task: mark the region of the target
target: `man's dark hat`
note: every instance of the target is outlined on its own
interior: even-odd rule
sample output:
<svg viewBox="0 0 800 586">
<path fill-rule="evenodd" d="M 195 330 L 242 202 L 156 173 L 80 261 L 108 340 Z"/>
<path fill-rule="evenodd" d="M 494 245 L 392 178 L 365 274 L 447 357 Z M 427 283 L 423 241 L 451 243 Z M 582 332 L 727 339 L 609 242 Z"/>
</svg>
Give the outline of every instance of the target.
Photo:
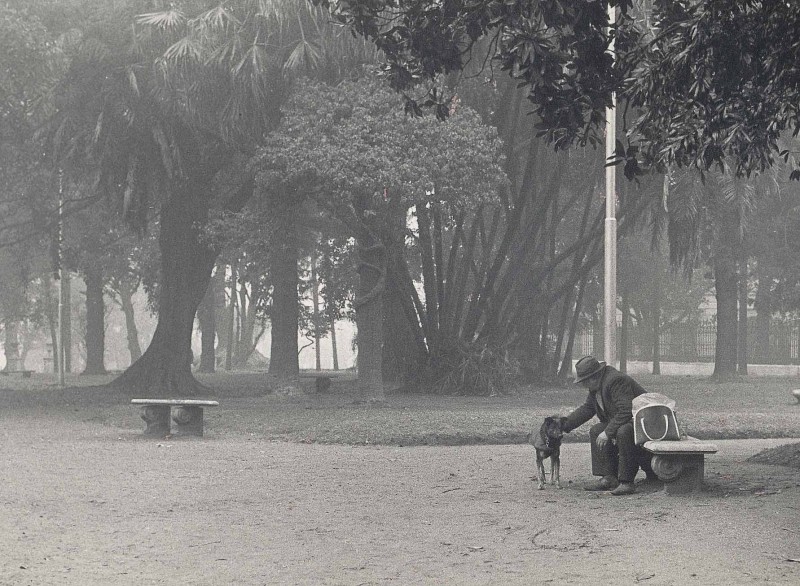
<svg viewBox="0 0 800 586">
<path fill-rule="evenodd" d="M 606 366 L 606 362 L 602 361 L 598 361 L 592 356 L 585 356 L 576 362 L 576 366 L 575 364 L 576 376 L 574 383 L 576 384 L 591 377 L 602 370 Z"/>
</svg>

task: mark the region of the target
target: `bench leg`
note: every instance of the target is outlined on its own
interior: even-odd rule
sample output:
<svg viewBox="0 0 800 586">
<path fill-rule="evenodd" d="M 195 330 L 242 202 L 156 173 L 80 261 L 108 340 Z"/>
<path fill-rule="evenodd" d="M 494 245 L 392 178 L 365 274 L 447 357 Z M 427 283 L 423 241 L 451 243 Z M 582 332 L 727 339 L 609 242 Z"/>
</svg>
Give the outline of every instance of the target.
<svg viewBox="0 0 800 586">
<path fill-rule="evenodd" d="M 170 407 L 167 405 L 146 405 L 141 408 L 141 418 L 146 422 L 147 426 L 143 433 L 149 435 L 161 437 L 170 434 Z"/>
<path fill-rule="evenodd" d="M 203 408 L 196 406 L 178 406 L 173 409 L 172 418 L 176 425 L 176 431 L 182 435 L 186 435 L 203 436 Z"/>
<path fill-rule="evenodd" d="M 669 495 L 691 494 L 702 490 L 704 475 L 704 454 L 698 454 L 673 456 L 657 455 L 652 458 L 652 468 L 664 483 L 664 492 Z"/>
</svg>

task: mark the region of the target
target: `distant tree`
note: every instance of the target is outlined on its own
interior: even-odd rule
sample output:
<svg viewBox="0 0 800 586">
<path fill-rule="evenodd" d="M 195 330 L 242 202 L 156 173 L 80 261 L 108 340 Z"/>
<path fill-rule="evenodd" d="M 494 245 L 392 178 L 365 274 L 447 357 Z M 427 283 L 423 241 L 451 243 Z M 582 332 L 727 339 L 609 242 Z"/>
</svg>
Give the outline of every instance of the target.
<svg viewBox="0 0 800 586">
<path fill-rule="evenodd" d="M 462 106 L 444 126 L 432 119 L 404 117 L 397 97 L 372 77 L 353 82 L 346 81 L 334 87 L 308 81 L 298 87 L 286 109 L 281 127 L 268 138 L 260 156 L 259 182 L 265 195 L 280 187 L 285 197 L 312 197 L 316 205 L 344 225 L 357 242 L 359 282 L 353 302 L 358 328 L 358 360 L 360 385 L 379 394 L 382 387 L 383 297 L 390 273 L 402 288 L 411 312 L 418 303 L 402 256 L 406 211 L 413 208 L 420 223 L 437 214 L 490 201 L 505 182 L 500 166 L 499 146 L 491 129 L 482 125 L 475 114 Z M 425 275 L 425 306 L 431 313 L 416 324 L 425 330 L 428 344 L 435 345 L 435 325 L 428 320 L 437 306 L 436 281 L 444 277 L 430 272 Z M 391 242 L 401 243 L 399 250 Z"/>
</svg>

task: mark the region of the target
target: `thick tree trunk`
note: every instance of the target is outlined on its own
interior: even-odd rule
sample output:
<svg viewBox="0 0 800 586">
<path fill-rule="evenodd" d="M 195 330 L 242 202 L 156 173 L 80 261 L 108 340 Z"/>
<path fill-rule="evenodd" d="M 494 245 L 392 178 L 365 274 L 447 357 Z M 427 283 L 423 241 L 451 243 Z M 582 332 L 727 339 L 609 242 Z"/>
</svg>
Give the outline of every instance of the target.
<svg viewBox="0 0 800 586">
<path fill-rule="evenodd" d="M 715 256 L 714 269 L 717 309 L 717 330 L 714 377 L 720 380 L 729 379 L 736 374 L 737 354 L 737 331 L 738 313 L 737 304 L 738 284 L 735 258 L 731 255 L 719 253 Z"/>
<path fill-rule="evenodd" d="M 372 398 L 380 399 L 384 397 L 382 358 L 384 340 L 383 331 L 383 296 L 386 280 L 385 247 L 371 238 L 362 238 L 358 243 L 359 268 L 358 266 L 359 280 L 354 303 L 356 314 L 358 353 L 357 359 L 358 371 L 358 386 L 362 393 Z"/>
<path fill-rule="evenodd" d="M 199 371 L 205 373 L 211 373 L 215 372 L 216 364 L 215 349 L 216 327 L 216 316 L 214 283 L 212 279 L 207 288 L 206 292 L 198 309 L 198 322 L 201 333 L 201 358 L 199 367 Z"/>
<path fill-rule="evenodd" d="M 22 365 L 19 353 L 18 332 L 18 322 L 9 320 L 4 323 L 5 335 L 4 350 L 6 361 L 5 371 L 9 371 L 22 370 Z"/>
<path fill-rule="evenodd" d="M 737 210 L 724 203 L 719 203 L 714 211 L 715 235 L 713 254 L 713 262 L 717 307 L 717 325 L 714 378 L 721 381 L 728 380 L 735 377 L 737 364 L 738 320 L 738 284 L 737 261 L 740 249 L 739 232 L 740 224 Z"/>
<path fill-rule="evenodd" d="M 92 267 L 85 273 L 86 295 L 86 366 L 83 372 L 84 375 L 91 375 L 104 374 L 106 371 L 104 363 L 105 343 L 105 326 L 104 281 L 102 271 L 96 267 Z"/>
<path fill-rule="evenodd" d="M 161 286 L 159 296 L 159 318 L 151 343 L 140 359 L 115 380 L 115 384 L 133 389 L 151 396 L 176 398 L 196 394 L 201 388 L 191 372 L 192 357 L 191 340 L 196 310 L 207 288 L 216 255 L 199 237 L 198 226 L 205 222 L 207 213 L 203 197 L 196 197 L 206 185 L 187 183 L 174 189 L 169 200 L 162 206 L 159 244 L 161 253 Z"/>
<path fill-rule="evenodd" d="M 298 323 L 299 319 L 298 280 L 298 248 L 296 232 L 297 226 L 294 207 L 276 204 L 275 213 L 280 215 L 275 224 L 279 232 L 274 242 L 280 243 L 274 251 L 272 263 L 273 289 L 273 299 L 271 317 L 271 347 L 269 373 L 277 375 L 293 375 L 299 373 Z"/>
<path fill-rule="evenodd" d="M 369 399 L 381 401 L 384 399 L 383 373 L 383 360 L 384 332 L 383 328 L 385 292 L 386 288 L 388 257 L 386 245 L 375 235 L 381 232 L 374 228 L 374 216 L 368 208 L 367 198 L 359 197 L 355 202 L 356 213 L 364 226 L 356 240 L 356 249 L 358 261 L 357 271 L 359 276 L 353 303 L 356 316 L 357 338 L 357 366 L 358 378 L 357 385 L 360 392 Z"/>
</svg>

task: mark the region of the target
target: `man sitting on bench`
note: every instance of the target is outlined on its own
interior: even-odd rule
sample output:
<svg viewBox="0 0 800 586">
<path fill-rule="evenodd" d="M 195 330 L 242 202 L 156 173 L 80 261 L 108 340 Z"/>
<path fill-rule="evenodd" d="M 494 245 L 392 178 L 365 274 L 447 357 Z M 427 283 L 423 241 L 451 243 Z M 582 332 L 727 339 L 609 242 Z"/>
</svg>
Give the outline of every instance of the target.
<svg viewBox="0 0 800 586">
<path fill-rule="evenodd" d="M 598 362 L 593 356 L 585 356 L 576 363 L 576 377 L 574 382 L 587 388 L 589 392 L 585 402 L 567 416 L 563 431 L 569 432 L 596 416 L 601 421 L 590 428 L 592 474 L 601 478 L 598 482 L 584 488 L 591 491 L 611 491 L 612 496 L 626 495 L 635 493 L 634 479 L 640 466 L 650 480 L 656 478 L 645 453 L 634 442 L 632 415 L 632 398 L 647 392 L 635 380 L 603 362 Z"/>
</svg>

